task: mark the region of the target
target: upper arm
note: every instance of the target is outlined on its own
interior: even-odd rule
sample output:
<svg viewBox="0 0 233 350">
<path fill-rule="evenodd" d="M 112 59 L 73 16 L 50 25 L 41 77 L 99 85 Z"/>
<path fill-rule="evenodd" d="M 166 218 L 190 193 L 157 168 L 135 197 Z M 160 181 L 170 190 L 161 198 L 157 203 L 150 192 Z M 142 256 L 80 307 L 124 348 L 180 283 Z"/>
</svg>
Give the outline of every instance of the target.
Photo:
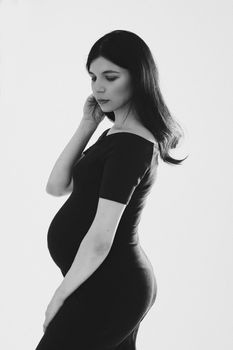
<svg viewBox="0 0 233 350">
<path fill-rule="evenodd" d="M 113 242 L 114 236 L 118 225 L 125 208 L 129 203 L 134 191 L 148 168 L 148 162 L 150 158 L 147 148 L 141 143 L 134 142 L 126 143 L 126 139 L 122 138 L 120 143 L 116 143 L 105 160 L 99 190 L 99 199 L 96 213 L 90 232 L 93 238 L 99 247 L 104 246 L 110 247 Z"/>
<path fill-rule="evenodd" d="M 58 184 L 51 184 L 51 182 L 48 182 L 46 186 L 46 192 L 54 196 L 62 196 L 72 192 L 73 190 L 73 178 L 71 174 L 70 175 L 70 180 L 68 185 L 64 187 L 64 185 Z M 74 162 L 73 167 L 85 156 L 85 152 L 82 152 L 81 156 Z M 67 170 L 63 170 L 62 174 L 60 174 L 59 178 L 62 179 L 68 176 L 67 174 Z"/>
<path fill-rule="evenodd" d="M 106 199 L 99 197 L 98 205 L 95 217 L 90 229 L 88 235 L 92 236 L 93 241 L 94 241 L 96 246 L 100 248 L 107 248 L 111 247 L 120 219 L 126 206 L 126 204 Z"/>
</svg>

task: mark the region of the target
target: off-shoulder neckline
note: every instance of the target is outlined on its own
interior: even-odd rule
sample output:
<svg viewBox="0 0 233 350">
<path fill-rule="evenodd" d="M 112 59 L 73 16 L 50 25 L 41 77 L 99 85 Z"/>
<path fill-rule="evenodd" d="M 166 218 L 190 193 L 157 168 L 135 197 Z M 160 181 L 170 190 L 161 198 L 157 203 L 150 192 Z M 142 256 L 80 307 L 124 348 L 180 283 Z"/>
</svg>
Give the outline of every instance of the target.
<svg viewBox="0 0 233 350">
<path fill-rule="evenodd" d="M 143 141 L 147 142 L 148 143 L 149 143 L 155 147 L 157 147 L 157 144 L 156 143 L 145 138 L 137 134 L 129 132 L 122 131 L 109 134 L 108 136 L 107 133 L 111 128 L 107 129 L 106 129 L 103 134 L 103 138 L 105 139 L 114 135 L 121 134 L 119 135 L 126 134 L 135 136 Z"/>
</svg>

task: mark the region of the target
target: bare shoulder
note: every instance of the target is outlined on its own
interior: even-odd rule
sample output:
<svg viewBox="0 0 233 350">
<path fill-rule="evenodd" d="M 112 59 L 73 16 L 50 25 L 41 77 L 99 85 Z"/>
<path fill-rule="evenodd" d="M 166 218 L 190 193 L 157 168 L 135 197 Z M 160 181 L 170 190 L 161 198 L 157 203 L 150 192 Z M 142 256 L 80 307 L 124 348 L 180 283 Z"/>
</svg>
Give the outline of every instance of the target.
<svg viewBox="0 0 233 350">
<path fill-rule="evenodd" d="M 142 125 L 136 126 L 132 128 L 128 128 L 120 129 L 112 128 L 109 130 L 111 131 L 106 134 L 109 135 L 120 132 L 120 133 L 125 132 L 126 132 L 130 133 L 135 134 L 144 138 L 153 143 L 157 146 L 158 146 L 158 143 L 151 131 L 147 129 L 147 128 Z M 112 129 L 115 132 L 111 132 Z"/>
<path fill-rule="evenodd" d="M 147 128 L 143 126 L 138 126 L 140 127 L 133 128 L 135 129 L 131 131 L 139 135 L 140 136 L 141 136 L 149 141 L 153 142 L 157 147 L 158 143 L 151 131 L 147 129 Z"/>
<path fill-rule="evenodd" d="M 145 136 L 145 138 L 146 138 L 150 141 L 155 143 L 156 145 L 157 143 L 157 141 L 154 136 L 149 130 L 145 128 L 143 131 Z"/>
</svg>

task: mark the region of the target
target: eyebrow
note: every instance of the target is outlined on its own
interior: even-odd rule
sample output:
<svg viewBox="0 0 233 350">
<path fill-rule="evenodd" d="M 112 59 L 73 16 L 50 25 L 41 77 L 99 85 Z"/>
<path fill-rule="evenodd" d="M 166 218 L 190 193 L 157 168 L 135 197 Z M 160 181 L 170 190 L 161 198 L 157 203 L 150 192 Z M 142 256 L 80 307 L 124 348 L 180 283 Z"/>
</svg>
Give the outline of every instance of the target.
<svg viewBox="0 0 233 350">
<path fill-rule="evenodd" d="M 120 72 L 112 70 L 105 70 L 107 71 L 103 71 L 102 74 L 105 73 L 120 73 Z M 95 74 L 93 72 L 89 71 L 90 74 Z"/>
</svg>

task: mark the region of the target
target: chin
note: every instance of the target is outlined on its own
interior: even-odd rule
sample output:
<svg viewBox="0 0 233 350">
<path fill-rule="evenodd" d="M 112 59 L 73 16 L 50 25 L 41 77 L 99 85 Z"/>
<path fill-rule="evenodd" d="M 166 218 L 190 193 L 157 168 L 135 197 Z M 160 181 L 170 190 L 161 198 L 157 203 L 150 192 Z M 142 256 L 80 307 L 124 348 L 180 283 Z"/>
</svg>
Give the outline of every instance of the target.
<svg viewBox="0 0 233 350">
<path fill-rule="evenodd" d="M 113 109 L 106 106 L 102 105 L 104 106 L 100 106 L 100 108 L 104 111 L 109 112 L 113 111 L 111 110 Z"/>
</svg>

